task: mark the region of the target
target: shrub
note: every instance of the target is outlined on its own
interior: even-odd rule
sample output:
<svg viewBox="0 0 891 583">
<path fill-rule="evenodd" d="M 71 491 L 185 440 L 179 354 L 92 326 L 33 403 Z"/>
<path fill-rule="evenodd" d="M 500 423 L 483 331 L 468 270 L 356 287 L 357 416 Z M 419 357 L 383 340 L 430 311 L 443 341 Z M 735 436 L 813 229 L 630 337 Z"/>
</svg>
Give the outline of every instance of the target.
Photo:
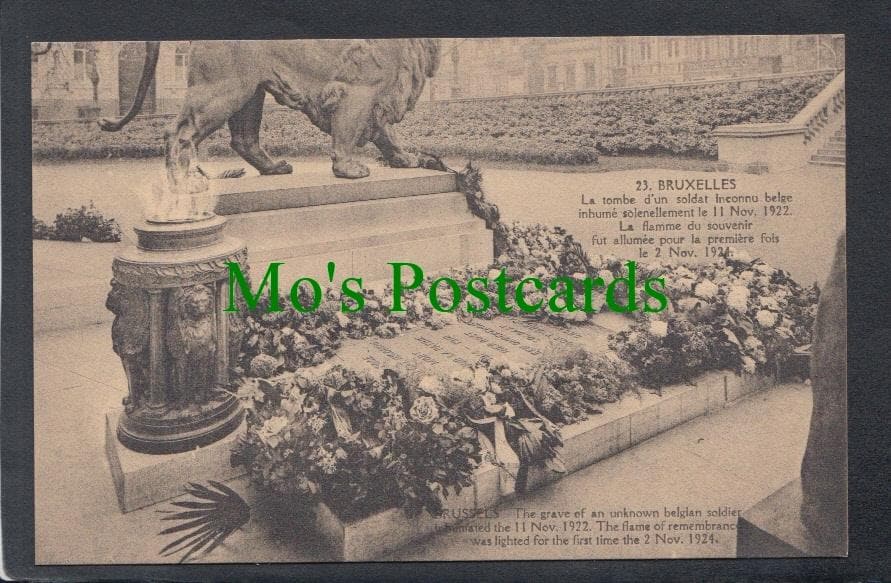
<svg viewBox="0 0 891 583">
<path fill-rule="evenodd" d="M 716 126 L 741 123 L 782 122 L 790 119 L 831 80 L 830 74 L 816 77 L 777 81 L 749 90 L 726 88 L 701 93 L 685 90 L 682 94 L 658 96 L 600 96 L 593 94 L 572 94 L 536 98 L 466 102 L 421 103 L 398 125 L 398 131 L 417 149 L 437 155 L 534 163 L 577 165 L 596 163 L 599 154 L 614 155 L 666 154 L 714 159 L 718 150 L 711 132 Z M 32 154 L 35 159 L 128 158 L 163 156 L 162 134 L 169 120 L 137 118 L 119 133 L 102 132 L 91 123 L 34 124 L 32 128 Z M 271 156 L 328 155 L 331 140 L 298 112 L 280 109 L 267 112 L 262 123 L 261 140 Z M 208 156 L 232 156 L 227 129 L 212 134 L 201 147 Z M 374 155 L 376 150 L 369 146 L 365 152 Z"/>
<path fill-rule="evenodd" d="M 114 219 L 106 219 L 95 207 L 91 201 L 88 206 L 82 206 L 78 209 L 70 208 L 57 215 L 52 227 L 32 216 L 32 239 L 42 239 L 68 241 L 81 241 L 85 238 L 95 242 L 119 242 L 121 238 L 121 228 Z"/>
</svg>

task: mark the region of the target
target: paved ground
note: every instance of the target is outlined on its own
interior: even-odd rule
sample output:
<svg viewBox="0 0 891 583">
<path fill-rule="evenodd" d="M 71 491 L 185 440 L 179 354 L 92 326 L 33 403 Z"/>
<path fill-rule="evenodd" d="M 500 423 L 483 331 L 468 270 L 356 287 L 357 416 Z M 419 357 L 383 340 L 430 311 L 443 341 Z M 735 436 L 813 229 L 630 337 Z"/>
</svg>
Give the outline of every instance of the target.
<svg viewBox="0 0 891 583">
<path fill-rule="evenodd" d="M 35 339 L 35 445 L 36 561 L 40 564 L 65 563 L 159 563 L 157 552 L 166 541 L 155 535 L 162 528 L 156 506 L 121 515 L 104 452 L 104 412 L 120 403 L 126 384 L 118 361 L 112 350 L 108 324 L 41 334 Z M 810 407 L 810 391 L 805 385 L 784 385 L 743 400 L 715 415 L 699 418 L 516 500 L 503 503 L 498 511 L 508 517 L 519 506 L 536 509 L 573 510 L 580 506 L 605 510 L 638 507 L 687 506 L 704 509 L 726 506 L 743 511 L 796 476 L 805 444 Z M 261 509 L 249 525 L 207 559 L 214 562 L 315 561 L 331 559 L 314 535 L 287 519 L 285 512 Z M 446 532 L 394 554 L 391 558 L 406 560 L 461 560 L 479 558 L 555 558 L 553 548 L 486 550 L 468 545 L 466 533 Z M 692 549 L 686 546 L 611 549 L 584 547 L 564 547 L 562 556 L 584 558 L 640 556 L 734 556 L 735 535 L 720 535 L 718 543 Z M 244 479 L 234 480 L 234 488 L 254 499 Z"/>
</svg>

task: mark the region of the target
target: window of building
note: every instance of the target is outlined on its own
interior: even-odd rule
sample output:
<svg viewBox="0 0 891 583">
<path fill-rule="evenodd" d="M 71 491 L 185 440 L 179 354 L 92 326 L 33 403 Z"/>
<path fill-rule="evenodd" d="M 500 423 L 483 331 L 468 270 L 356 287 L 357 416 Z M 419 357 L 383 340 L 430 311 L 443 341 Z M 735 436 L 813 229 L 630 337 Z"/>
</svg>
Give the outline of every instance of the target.
<svg viewBox="0 0 891 583">
<path fill-rule="evenodd" d="M 650 43 L 648 40 L 643 40 L 639 42 L 640 54 L 640 58 L 642 62 L 647 62 L 651 60 L 652 55 L 652 51 Z"/>
<path fill-rule="evenodd" d="M 576 63 L 570 63 L 565 66 L 565 75 L 564 90 L 574 90 L 576 87 Z"/>
<path fill-rule="evenodd" d="M 547 70 L 547 86 L 548 90 L 557 90 L 557 65 L 548 65 Z"/>
<path fill-rule="evenodd" d="M 76 80 L 87 80 L 87 47 L 85 43 L 75 43 L 73 51 L 72 61 L 73 63 L 73 78 Z"/>
<path fill-rule="evenodd" d="M 585 88 L 596 88 L 596 68 L 594 62 L 586 62 L 584 66 L 585 70 Z"/>
<path fill-rule="evenodd" d="M 495 95 L 506 95 L 506 81 L 504 77 L 500 76 L 496 76 L 495 81 Z"/>
<path fill-rule="evenodd" d="M 175 59 L 175 68 L 174 77 L 176 81 L 185 83 L 188 79 L 189 57 L 188 48 L 180 46 L 176 48 Z"/>
</svg>

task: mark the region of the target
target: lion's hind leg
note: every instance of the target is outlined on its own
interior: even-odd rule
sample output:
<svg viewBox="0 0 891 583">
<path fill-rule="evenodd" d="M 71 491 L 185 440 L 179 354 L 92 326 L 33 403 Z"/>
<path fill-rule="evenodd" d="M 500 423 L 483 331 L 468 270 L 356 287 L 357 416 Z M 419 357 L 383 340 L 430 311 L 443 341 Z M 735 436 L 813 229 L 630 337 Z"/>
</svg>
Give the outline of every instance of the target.
<svg viewBox="0 0 891 583">
<path fill-rule="evenodd" d="M 198 171 L 197 149 L 201 142 L 225 123 L 248 102 L 256 91 L 256 86 L 249 86 L 242 80 L 235 77 L 191 87 L 186 101 L 173 129 L 166 136 L 166 163 L 169 182 L 174 190 L 181 193 L 197 192 L 206 188 L 206 177 Z"/>
<path fill-rule="evenodd" d="M 366 139 L 365 134 L 369 125 L 375 91 L 374 87 L 354 86 L 338 101 L 331 123 L 331 131 L 333 146 L 333 165 L 332 169 L 335 176 L 343 178 L 362 178 L 369 175 L 369 170 L 367 166 L 355 158 L 357 146 Z"/>
<path fill-rule="evenodd" d="M 228 123 L 231 136 L 231 147 L 262 175 L 289 174 L 293 171 L 292 166 L 284 160 L 273 161 L 260 144 L 260 132 L 264 101 L 266 92 L 262 87 L 258 87 L 254 94 L 244 106 L 230 117 Z"/>
<path fill-rule="evenodd" d="M 380 151 L 383 158 L 389 166 L 396 168 L 415 168 L 419 166 L 419 160 L 417 155 L 404 149 L 398 140 L 392 128 L 388 125 L 382 125 L 376 132 L 373 142 Z"/>
</svg>

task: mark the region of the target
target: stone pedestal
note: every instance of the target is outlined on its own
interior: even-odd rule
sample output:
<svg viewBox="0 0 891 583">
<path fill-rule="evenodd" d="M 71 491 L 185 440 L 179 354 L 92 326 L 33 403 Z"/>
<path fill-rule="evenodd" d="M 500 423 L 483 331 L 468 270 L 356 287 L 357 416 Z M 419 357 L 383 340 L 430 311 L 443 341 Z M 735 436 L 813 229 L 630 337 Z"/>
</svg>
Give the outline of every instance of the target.
<svg viewBox="0 0 891 583">
<path fill-rule="evenodd" d="M 812 535 L 802 521 L 801 512 L 803 498 L 801 480 L 797 479 L 790 482 L 754 506 L 743 512 L 738 520 L 737 529 L 737 558 L 833 557 L 846 555 L 846 549 L 819 540 Z"/>
<path fill-rule="evenodd" d="M 240 337 L 230 333 L 230 315 L 224 311 L 227 302 L 228 262 L 246 264 L 247 250 L 240 241 L 223 235 L 224 218 L 208 215 L 199 220 L 171 222 L 145 222 L 135 228 L 139 244 L 114 258 L 112 283 L 106 305 L 116 316 L 112 328 L 113 348 L 121 359 L 128 381 L 128 394 L 117 428 L 117 435 L 121 443 L 131 450 L 151 454 L 170 454 L 207 446 L 232 432 L 241 423 L 243 412 L 236 397 L 227 391 L 230 354 L 237 350 Z"/>
<path fill-rule="evenodd" d="M 105 441 L 106 453 L 121 511 L 125 513 L 165 501 L 183 494 L 185 485 L 189 482 L 205 483 L 209 480 L 226 481 L 244 474 L 245 470 L 242 466 L 232 467 L 230 463 L 230 452 L 240 434 L 245 433 L 244 421 L 232 432 L 207 446 L 180 453 L 155 455 L 139 453 L 123 446 L 118 438 L 119 421 L 124 411 L 119 408 L 106 413 Z"/>
<path fill-rule="evenodd" d="M 392 273 L 388 262 L 407 261 L 419 265 L 427 274 L 465 266 L 485 266 L 493 262 L 493 235 L 483 220 L 470 213 L 464 194 L 458 190 L 455 174 L 421 169 L 396 169 L 376 168 L 371 176 L 358 180 L 334 179 L 327 170 L 278 176 L 265 176 L 219 181 L 216 212 L 228 218 L 227 232 L 244 240 L 250 249 L 252 271 L 259 279 L 271 261 L 285 262 L 280 269 L 280 281 L 290 283 L 300 277 L 312 277 L 323 283 L 328 283 L 327 262 L 336 263 L 335 286 L 344 277 L 362 277 L 367 288 L 391 279 Z"/>
</svg>

